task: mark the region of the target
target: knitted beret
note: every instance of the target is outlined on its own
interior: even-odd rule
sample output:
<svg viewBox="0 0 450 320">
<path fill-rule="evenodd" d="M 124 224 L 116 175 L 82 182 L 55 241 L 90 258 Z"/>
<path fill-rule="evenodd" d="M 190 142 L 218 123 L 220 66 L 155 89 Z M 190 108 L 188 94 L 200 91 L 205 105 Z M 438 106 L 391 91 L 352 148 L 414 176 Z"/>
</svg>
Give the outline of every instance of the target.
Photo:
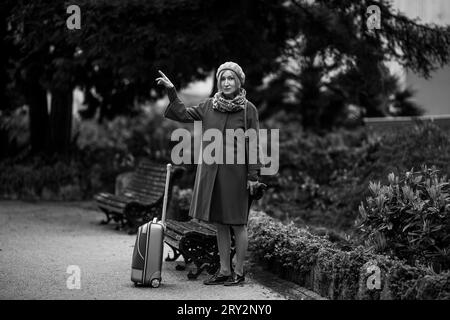
<svg viewBox="0 0 450 320">
<path fill-rule="evenodd" d="M 216 79 L 218 80 L 220 73 L 225 70 L 230 70 L 234 72 L 236 74 L 240 81 L 242 85 L 245 83 L 245 75 L 242 69 L 237 63 L 231 62 L 226 62 L 219 66 L 219 67 L 216 74 Z"/>
</svg>

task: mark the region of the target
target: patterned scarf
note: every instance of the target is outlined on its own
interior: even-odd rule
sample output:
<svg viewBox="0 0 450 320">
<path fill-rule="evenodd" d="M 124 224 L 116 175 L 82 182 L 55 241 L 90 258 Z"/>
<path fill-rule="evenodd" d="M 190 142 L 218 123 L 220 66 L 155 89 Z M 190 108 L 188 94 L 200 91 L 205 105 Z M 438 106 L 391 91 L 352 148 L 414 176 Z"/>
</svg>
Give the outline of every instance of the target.
<svg viewBox="0 0 450 320">
<path fill-rule="evenodd" d="M 214 95 L 213 100 L 213 109 L 223 112 L 236 112 L 244 109 L 247 101 L 246 97 L 246 93 L 245 89 L 241 88 L 239 93 L 236 97 L 231 100 L 225 99 L 221 91 L 218 92 Z"/>
</svg>

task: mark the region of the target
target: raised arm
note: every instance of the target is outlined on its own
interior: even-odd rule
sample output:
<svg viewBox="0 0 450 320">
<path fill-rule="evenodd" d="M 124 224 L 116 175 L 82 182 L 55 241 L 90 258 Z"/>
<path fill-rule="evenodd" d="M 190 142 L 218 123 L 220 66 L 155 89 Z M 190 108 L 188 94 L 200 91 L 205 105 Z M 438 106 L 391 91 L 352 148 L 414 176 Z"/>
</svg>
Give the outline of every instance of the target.
<svg viewBox="0 0 450 320">
<path fill-rule="evenodd" d="M 187 122 L 202 121 L 205 108 L 205 103 L 201 103 L 197 106 L 191 107 L 186 107 L 184 103 L 180 100 L 177 94 L 175 87 L 169 79 L 165 75 L 163 72 L 159 71 L 161 76 L 155 80 L 160 84 L 165 86 L 167 90 L 170 103 L 166 108 L 164 112 L 165 117 L 176 121 L 183 122 Z"/>
</svg>

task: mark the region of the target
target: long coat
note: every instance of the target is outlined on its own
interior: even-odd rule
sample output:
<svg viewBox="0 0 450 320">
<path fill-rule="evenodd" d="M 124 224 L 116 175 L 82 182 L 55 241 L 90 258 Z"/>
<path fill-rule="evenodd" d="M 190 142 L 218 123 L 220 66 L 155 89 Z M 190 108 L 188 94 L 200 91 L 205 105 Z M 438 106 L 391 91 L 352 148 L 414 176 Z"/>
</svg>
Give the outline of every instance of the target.
<svg viewBox="0 0 450 320">
<path fill-rule="evenodd" d="M 237 164 L 236 165 L 236 155 L 234 164 L 224 164 L 198 162 L 189 215 L 194 218 L 205 221 L 231 225 L 238 225 L 247 224 L 249 207 L 249 189 L 247 189 L 247 180 L 257 180 L 259 164 Z M 202 133 L 211 128 L 219 129 L 222 133 L 227 129 L 244 129 L 244 111 L 230 112 L 222 112 L 212 108 L 212 97 L 195 107 L 186 107 L 173 90 L 168 93 L 171 101 L 164 112 L 164 116 L 175 121 L 186 122 L 202 121 Z M 257 108 L 249 101 L 247 107 L 247 127 L 255 129 L 259 134 L 259 125 Z M 226 140 L 223 134 L 223 146 L 225 151 Z M 205 150 L 207 143 L 202 143 L 201 150 Z M 238 147 L 239 139 L 233 143 Z"/>
</svg>

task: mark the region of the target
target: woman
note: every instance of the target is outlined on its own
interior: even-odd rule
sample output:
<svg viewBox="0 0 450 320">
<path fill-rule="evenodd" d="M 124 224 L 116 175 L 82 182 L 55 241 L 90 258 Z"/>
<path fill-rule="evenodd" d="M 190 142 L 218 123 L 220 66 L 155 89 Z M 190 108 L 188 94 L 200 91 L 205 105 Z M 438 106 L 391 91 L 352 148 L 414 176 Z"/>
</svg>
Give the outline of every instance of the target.
<svg viewBox="0 0 450 320">
<path fill-rule="evenodd" d="M 252 195 L 258 180 L 259 161 L 255 164 L 237 164 L 235 160 L 232 164 L 219 163 L 207 164 L 202 161 L 198 163 L 189 215 L 194 218 L 215 224 L 217 229 L 217 236 L 220 261 L 220 270 L 213 276 L 203 282 L 207 285 L 223 284 L 228 286 L 240 284 L 245 281 L 245 277 L 243 267 L 248 244 L 247 231 L 247 226 L 249 207 L 249 191 Z M 182 122 L 202 121 L 202 127 L 203 131 L 214 128 L 223 131 L 223 151 L 226 148 L 225 129 L 244 129 L 244 108 L 247 108 L 247 129 L 253 128 L 259 135 L 259 126 L 257 108 L 246 99 L 246 91 L 242 87 L 245 82 L 245 75 L 241 67 L 233 62 L 226 62 L 218 68 L 216 75 L 218 91 L 214 96 L 194 107 L 186 107 L 178 97 L 174 86 L 170 80 L 159 70 L 161 77 L 156 79 L 157 83 L 164 85 L 167 89 L 170 102 L 163 115 L 170 119 Z M 236 265 L 232 274 L 230 264 L 231 237 L 230 228 L 234 231 L 236 251 Z M 234 150 L 235 156 L 240 147 L 245 151 L 245 146 L 236 146 Z M 237 144 L 243 144 L 242 140 L 237 139 Z"/>
</svg>

